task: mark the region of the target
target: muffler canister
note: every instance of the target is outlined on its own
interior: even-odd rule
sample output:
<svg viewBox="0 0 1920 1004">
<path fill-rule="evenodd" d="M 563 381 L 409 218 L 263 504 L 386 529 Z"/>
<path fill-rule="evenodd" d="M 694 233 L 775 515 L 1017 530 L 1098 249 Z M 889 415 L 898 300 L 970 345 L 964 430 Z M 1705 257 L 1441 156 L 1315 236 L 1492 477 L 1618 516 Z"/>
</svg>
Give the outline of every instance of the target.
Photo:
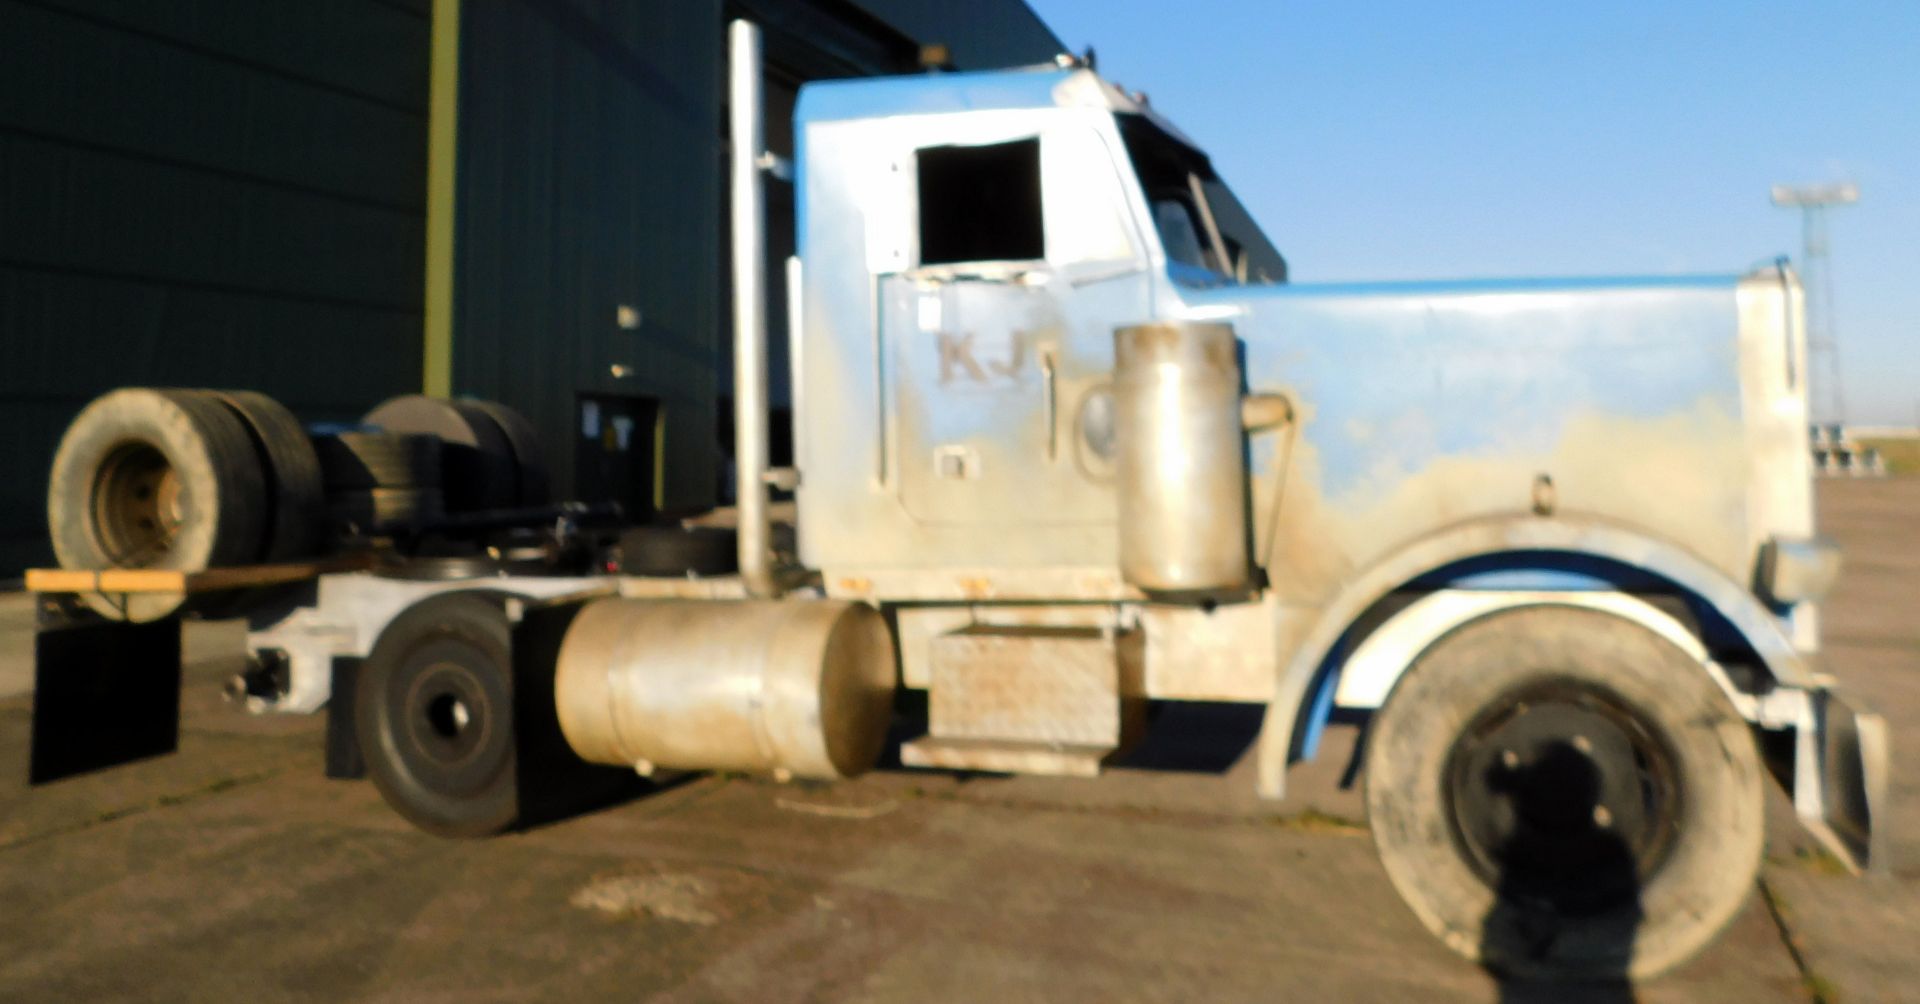
<svg viewBox="0 0 1920 1004">
<path fill-rule="evenodd" d="M 818 600 L 717 602 L 605 599 L 585 606 L 570 626 L 560 649 L 555 682 L 559 723 L 569 744 L 580 757 L 595 763 L 632 766 L 646 774 L 657 768 L 732 771 L 832 780 L 861 774 L 876 761 L 891 717 L 896 670 L 894 641 L 882 615 L 863 604 Z"/>
<path fill-rule="evenodd" d="M 1240 412 L 1241 377 L 1236 336 L 1228 324 L 1185 322 L 1122 327 L 1115 330 L 1116 485 L 1118 490 L 1119 560 L 1124 580 L 1150 593 L 1185 594 L 1231 591 L 1245 586 L 1250 576 L 1244 443 Z"/>
</svg>

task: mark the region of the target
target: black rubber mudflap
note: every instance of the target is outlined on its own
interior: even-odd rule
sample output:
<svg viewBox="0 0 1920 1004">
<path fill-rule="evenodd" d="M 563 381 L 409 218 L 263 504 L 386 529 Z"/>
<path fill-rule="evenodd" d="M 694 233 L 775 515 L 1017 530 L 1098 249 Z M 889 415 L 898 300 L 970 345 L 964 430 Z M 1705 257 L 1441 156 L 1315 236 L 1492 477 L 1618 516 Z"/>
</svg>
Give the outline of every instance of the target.
<svg viewBox="0 0 1920 1004">
<path fill-rule="evenodd" d="M 178 743 L 181 681 L 179 618 L 171 617 L 147 623 L 96 621 L 41 627 L 35 638 L 35 686 L 28 783 L 41 784 L 176 751 Z"/>
<path fill-rule="evenodd" d="M 327 710 L 325 741 L 325 778 L 342 780 L 356 780 L 365 778 L 367 772 L 355 725 L 355 687 L 363 659 L 350 657 L 334 657 L 331 666 L 331 687 Z"/>
</svg>

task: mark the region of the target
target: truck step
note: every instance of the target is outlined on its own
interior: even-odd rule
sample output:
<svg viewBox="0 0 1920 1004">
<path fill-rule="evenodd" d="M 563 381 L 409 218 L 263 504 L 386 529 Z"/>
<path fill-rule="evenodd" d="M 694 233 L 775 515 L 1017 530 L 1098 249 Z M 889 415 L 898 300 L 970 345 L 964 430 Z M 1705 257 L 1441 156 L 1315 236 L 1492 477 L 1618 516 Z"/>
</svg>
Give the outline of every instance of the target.
<svg viewBox="0 0 1920 1004">
<path fill-rule="evenodd" d="M 1144 703 L 1127 692 L 1137 693 L 1142 638 L 1137 632 L 1087 628 L 972 626 L 933 639 L 928 735 L 902 747 L 903 764 L 939 768 L 1072 776 L 1097 776 L 1102 762 L 1132 741 L 1142 730 Z"/>
<path fill-rule="evenodd" d="M 901 746 L 900 757 L 903 765 L 929 768 L 1056 776 L 1093 777 L 1098 775 L 1103 761 L 1117 749 L 1111 745 L 963 738 L 944 738 L 927 736 Z"/>
</svg>

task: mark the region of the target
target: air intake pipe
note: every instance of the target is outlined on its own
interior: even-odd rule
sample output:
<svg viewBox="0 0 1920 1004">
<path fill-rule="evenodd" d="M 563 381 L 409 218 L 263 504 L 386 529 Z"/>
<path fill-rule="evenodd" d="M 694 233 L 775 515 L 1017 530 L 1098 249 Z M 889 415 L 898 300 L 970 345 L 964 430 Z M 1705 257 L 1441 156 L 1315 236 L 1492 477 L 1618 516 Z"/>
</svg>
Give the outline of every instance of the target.
<svg viewBox="0 0 1920 1004">
<path fill-rule="evenodd" d="M 1228 324 L 1190 322 L 1145 324 L 1115 330 L 1115 387 L 1120 566 L 1125 581 L 1147 592 L 1165 596 L 1188 596 L 1235 591 L 1248 586 L 1251 571 L 1241 372 L 1236 335 Z"/>
</svg>

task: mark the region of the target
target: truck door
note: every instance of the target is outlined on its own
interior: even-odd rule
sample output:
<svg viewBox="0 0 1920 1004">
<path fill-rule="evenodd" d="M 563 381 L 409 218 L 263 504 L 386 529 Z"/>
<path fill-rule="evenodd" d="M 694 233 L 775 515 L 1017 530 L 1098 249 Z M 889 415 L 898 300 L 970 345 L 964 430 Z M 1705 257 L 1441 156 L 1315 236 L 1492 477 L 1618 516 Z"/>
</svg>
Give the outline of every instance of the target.
<svg viewBox="0 0 1920 1004">
<path fill-rule="evenodd" d="M 1083 123 L 1065 123 L 1033 132 L 969 144 L 919 146 L 911 157 L 918 236 L 915 266 L 882 278 L 879 302 L 893 426 L 897 428 L 900 503 L 918 522 L 939 524 L 1099 523 L 1113 520 L 1113 501 L 1097 456 L 1090 461 L 1079 439 L 1081 413 L 1112 369 L 1112 327 L 1151 316 L 1145 260 L 1116 169 L 1117 159 L 1105 134 Z M 992 538 L 983 538 L 981 561 L 992 561 Z"/>
</svg>

